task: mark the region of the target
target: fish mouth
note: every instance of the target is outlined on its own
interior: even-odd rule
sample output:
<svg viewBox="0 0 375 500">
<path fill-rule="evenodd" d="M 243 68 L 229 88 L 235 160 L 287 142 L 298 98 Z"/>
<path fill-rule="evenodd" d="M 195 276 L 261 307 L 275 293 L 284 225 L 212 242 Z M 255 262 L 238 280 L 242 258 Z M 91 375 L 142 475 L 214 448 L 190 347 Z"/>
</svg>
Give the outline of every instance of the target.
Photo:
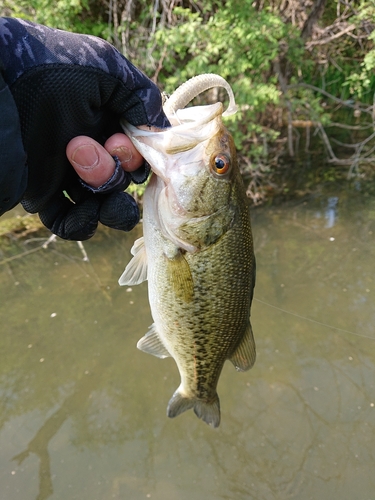
<svg viewBox="0 0 375 500">
<path fill-rule="evenodd" d="M 140 129 L 125 121 L 121 122 L 122 128 L 137 149 L 150 165 L 152 170 L 168 184 L 170 173 L 174 169 L 177 162 L 181 162 L 181 155 L 192 150 L 196 147 L 204 143 L 218 133 L 221 127 L 221 118 L 223 111 L 223 104 L 220 102 L 214 104 L 205 106 L 198 106 L 177 110 L 174 114 L 171 120 L 175 125 L 167 129 L 157 131 Z M 189 161 L 183 163 L 187 164 Z"/>
</svg>

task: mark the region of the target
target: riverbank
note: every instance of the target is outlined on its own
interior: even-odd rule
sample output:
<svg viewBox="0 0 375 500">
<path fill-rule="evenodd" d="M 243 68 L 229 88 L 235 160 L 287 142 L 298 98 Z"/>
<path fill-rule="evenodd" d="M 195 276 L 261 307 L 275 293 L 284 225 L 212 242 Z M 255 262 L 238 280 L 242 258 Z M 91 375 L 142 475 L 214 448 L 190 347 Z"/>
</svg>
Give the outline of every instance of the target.
<svg viewBox="0 0 375 500">
<path fill-rule="evenodd" d="M 318 197 L 330 196 L 334 193 L 339 193 L 343 198 L 356 197 L 375 197 L 375 170 L 370 168 L 359 176 L 348 179 L 347 168 L 332 165 L 322 162 L 311 168 L 311 158 L 306 158 L 302 161 L 285 164 L 281 162 L 279 166 L 271 171 L 264 169 L 255 170 L 252 176 L 245 175 L 244 179 L 249 199 L 250 208 L 254 210 L 265 205 L 281 205 L 292 200 L 301 200 Z M 19 248 L 19 243 L 29 238 L 48 238 L 51 234 L 41 222 L 37 214 L 27 214 L 20 206 L 0 218 L 0 250 L 12 247 Z M 133 185 L 130 190 L 139 205 L 142 205 L 143 186 Z"/>
</svg>

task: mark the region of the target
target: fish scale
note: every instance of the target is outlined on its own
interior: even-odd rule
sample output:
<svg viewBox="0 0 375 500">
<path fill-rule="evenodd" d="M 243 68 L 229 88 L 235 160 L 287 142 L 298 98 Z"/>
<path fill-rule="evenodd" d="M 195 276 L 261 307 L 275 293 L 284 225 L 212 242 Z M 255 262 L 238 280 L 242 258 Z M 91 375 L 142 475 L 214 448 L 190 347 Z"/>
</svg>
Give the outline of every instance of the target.
<svg viewBox="0 0 375 500">
<path fill-rule="evenodd" d="M 120 279 L 120 284 L 134 285 L 147 278 L 150 306 L 154 322 L 149 331 L 138 343 L 139 349 L 162 358 L 172 355 L 180 372 L 181 383 L 168 404 L 167 415 L 172 418 L 192 407 L 198 417 L 214 427 L 220 424 L 220 404 L 216 389 L 224 363 L 228 359 L 241 371 L 251 368 L 255 360 L 255 346 L 249 317 L 255 279 L 255 262 L 248 205 L 232 138 L 221 122 L 222 105 L 212 105 L 178 110 L 178 124 L 163 132 L 145 132 L 125 124 L 125 129 L 134 144 L 150 164 L 154 172 L 144 194 L 143 238 L 137 241 L 132 250 L 134 256 Z M 225 164 L 224 173 L 218 168 Z"/>
</svg>

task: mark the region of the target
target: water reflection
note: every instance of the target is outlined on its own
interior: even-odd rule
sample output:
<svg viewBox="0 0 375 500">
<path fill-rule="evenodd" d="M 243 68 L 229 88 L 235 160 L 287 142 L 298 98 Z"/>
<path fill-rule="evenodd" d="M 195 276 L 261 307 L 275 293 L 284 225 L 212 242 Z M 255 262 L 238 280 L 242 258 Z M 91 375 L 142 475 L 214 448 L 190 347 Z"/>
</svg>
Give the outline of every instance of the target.
<svg viewBox="0 0 375 500">
<path fill-rule="evenodd" d="M 326 219 L 325 228 L 332 228 L 335 224 L 337 216 L 337 207 L 339 199 L 339 197 L 335 196 L 330 196 L 327 200 L 326 206 L 324 209 L 324 218 Z M 323 214 L 322 213 L 323 211 L 319 209 L 315 212 L 315 216 L 318 220 L 319 219 L 321 218 Z"/>
<path fill-rule="evenodd" d="M 77 381 L 74 388 L 74 392 L 64 400 L 57 410 L 48 418 L 38 430 L 33 438 L 28 444 L 26 449 L 11 459 L 19 465 L 23 463 L 25 459 L 29 457 L 30 453 L 34 453 L 38 457 L 40 462 L 39 469 L 39 493 L 36 500 L 44 500 L 51 496 L 53 492 L 53 487 L 51 473 L 50 456 L 48 448 L 50 442 L 55 436 L 67 419 L 75 414 L 83 411 L 88 399 L 98 382 L 93 375 Z"/>
<path fill-rule="evenodd" d="M 335 221 L 337 216 L 337 206 L 339 198 L 335 196 L 333 197 L 329 197 L 328 199 L 327 208 L 325 213 L 326 223 L 325 227 L 327 228 L 331 228 L 335 225 Z"/>
<path fill-rule="evenodd" d="M 85 245 L 91 262 L 84 262 L 76 244 L 61 242 L 0 266 L 1 288 L 0 318 L 2 323 L 0 381 L 0 483 L 6 500 L 62 499 L 66 500 L 143 499 L 257 499 L 372 499 L 375 483 L 372 472 L 375 465 L 374 299 L 373 266 L 374 259 L 375 201 L 350 200 L 337 193 L 307 203 L 254 211 L 253 222 L 258 264 L 258 276 L 252 320 L 259 353 L 255 368 L 244 374 L 238 374 L 228 362 L 218 385 L 222 404 L 222 425 L 216 432 L 188 413 L 170 421 L 165 415 L 167 401 L 178 383 L 178 373 L 172 359 L 160 360 L 136 350 L 136 341 L 146 332 L 151 320 L 144 285 L 125 290 L 116 285 L 137 234 L 126 235 L 103 232 Z M 339 197 L 341 217 L 337 217 L 338 202 L 328 201 Z M 41 245 L 39 241 L 29 243 L 26 248 Z"/>
</svg>

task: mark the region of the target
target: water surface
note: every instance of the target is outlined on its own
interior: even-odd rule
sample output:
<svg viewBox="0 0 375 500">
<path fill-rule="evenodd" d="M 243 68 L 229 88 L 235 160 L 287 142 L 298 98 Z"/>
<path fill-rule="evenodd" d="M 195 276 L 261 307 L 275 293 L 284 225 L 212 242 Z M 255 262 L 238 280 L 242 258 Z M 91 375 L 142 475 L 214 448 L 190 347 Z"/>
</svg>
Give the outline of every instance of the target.
<svg viewBox="0 0 375 500">
<path fill-rule="evenodd" d="M 141 234 L 138 229 L 129 234 L 102 231 L 85 245 L 90 261 L 85 263 L 76 243 L 59 241 L 48 247 L 9 261 L 6 249 L 0 257 L 0 319 L 1 323 L 0 408 L 0 500 L 105 500 L 114 499 L 197 500 L 374 499 L 375 486 L 375 347 L 374 268 L 375 200 L 329 192 L 307 202 L 295 202 L 279 207 L 253 210 L 252 216 L 257 262 L 257 283 L 252 312 L 252 322 L 259 356 L 253 369 L 246 373 L 237 373 L 229 362 L 225 366 L 218 386 L 223 418 L 218 430 L 211 429 L 190 411 L 172 420 L 166 417 L 166 404 L 179 383 L 178 371 L 172 359 L 161 360 L 136 350 L 136 343 L 151 323 L 146 285 L 121 289 L 116 282 L 129 258 L 132 241 Z M 40 246 L 43 241 L 30 241 L 19 247 L 19 254 Z"/>
</svg>

